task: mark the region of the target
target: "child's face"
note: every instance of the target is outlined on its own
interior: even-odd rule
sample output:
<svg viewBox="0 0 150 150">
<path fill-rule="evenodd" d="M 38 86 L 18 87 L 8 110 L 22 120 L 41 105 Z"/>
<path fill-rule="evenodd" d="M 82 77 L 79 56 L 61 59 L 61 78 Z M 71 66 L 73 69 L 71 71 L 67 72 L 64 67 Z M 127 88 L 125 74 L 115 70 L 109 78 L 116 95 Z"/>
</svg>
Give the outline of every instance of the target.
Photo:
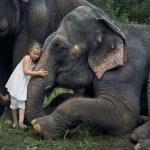
<svg viewBox="0 0 150 150">
<path fill-rule="evenodd" d="M 29 54 L 32 60 L 35 61 L 39 59 L 41 55 L 41 50 L 35 48 L 31 48 L 30 54 Z"/>
</svg>

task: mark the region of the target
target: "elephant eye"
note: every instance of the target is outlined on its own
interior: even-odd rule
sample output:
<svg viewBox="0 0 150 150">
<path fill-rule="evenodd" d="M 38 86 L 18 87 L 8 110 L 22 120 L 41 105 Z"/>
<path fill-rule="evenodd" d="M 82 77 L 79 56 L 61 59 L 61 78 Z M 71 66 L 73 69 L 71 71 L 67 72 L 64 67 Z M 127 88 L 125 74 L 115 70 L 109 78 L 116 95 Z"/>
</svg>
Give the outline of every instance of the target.
<svg viewBox="0 0 150 150">
<path fill-rule="evenodd" d="M 63 50 L 68 50 L 68 47 L 64 45 L 60 48 Z"/>
<path fill-rule="evenodd" d="M 70 46 L 66 44 L 59 44 L 61 45 L 57 44 L 59 45 L 55 45 L 53 51 L 54 49 L 53 53 L 54 51 L 54 55 L 56 59 L 56 60 L 61 61 L 67 58 L 69 54 L 69 50 Z"/>
</svg>

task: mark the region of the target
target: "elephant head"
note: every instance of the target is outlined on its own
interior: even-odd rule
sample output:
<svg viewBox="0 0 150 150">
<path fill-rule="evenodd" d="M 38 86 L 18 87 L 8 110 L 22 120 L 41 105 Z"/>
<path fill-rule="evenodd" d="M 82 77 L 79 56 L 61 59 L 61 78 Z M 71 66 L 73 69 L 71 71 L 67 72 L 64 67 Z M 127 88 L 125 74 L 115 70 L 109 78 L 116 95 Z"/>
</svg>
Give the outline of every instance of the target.
<svg viewBox="0 0 150 150">
<path fill-rule="evenodd" d="M 1 0 L 0 2 L 0 6 L 2 6 L 4 7 L 0 9 L 0 37 L 1 37 L 5 36 L 14 32 L 19 21 L 20 17 L 20 8 L 19 1 L 17 0 L 10 1 L 8 0 Z"/>
<path fill-rule="evenodd" d="M 18 25 L 20 17 L 20 7 L 21 7 L 20 3 L 25 3 L 22 6 L 28 2 L 30 1 L 28 0 L 12 0 L 14 1 L 6 0 L 1 0 L 0 2 L 0 6 L 2 6 L 2 8 L 0 8 L 0 37 L 3 37 L 9 35 L 7 34 L 12 34 L 16 32 L 16 29 Z"/>
<path fill-rule="evenodd" d="M 49 71 L 49 75 L 45 78 L 39 77 L 34 77 L 30 80 L 28 88 L 28 92 L 27 109 L 26 111 L 27 115 L 27 119 L 30 121 L 36 118 L 45 116 L 43 109 L 43 103 L 45 91 L 48 90 L 52 91 L 55 86 L 61 86 L 74 89 L 83 88 L 87 86 L 92 84 L 95 77 L 99 79 L 103 77 L 104 73 L 108 70 L 124 64 L 127 60 L 127 48 L 124 35 L 120 29 L 110 20 L 102 15 L 97 9 L 93 9 L 85 6 L 80 6 L 66 16 L 61 23 L 57 31 L 48 37 L 44 45 L 44 50 L 35 70 L 41 69 L 41 68 Z"/>
</svg>

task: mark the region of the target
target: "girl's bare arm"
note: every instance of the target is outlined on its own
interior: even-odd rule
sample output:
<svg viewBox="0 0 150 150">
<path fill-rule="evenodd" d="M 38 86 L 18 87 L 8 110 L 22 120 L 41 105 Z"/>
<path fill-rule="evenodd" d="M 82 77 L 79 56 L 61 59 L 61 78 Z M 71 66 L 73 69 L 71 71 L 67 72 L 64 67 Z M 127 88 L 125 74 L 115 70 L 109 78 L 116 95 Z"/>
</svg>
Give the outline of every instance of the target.
<svg viewBox="0 0 150 150">
<path fill-rule="evenodd" d="M 29 70 L 30 62 L 30 57 L 31 56 L 27 55 L 23 58 L 23 71 L 25 75 L 32 76 L 43 76 L 44 77 L 48 75 L 48 71 L 44 71 L 44 69 L 38 70 L 40 71 L 35 71 Z"/>
</svg>

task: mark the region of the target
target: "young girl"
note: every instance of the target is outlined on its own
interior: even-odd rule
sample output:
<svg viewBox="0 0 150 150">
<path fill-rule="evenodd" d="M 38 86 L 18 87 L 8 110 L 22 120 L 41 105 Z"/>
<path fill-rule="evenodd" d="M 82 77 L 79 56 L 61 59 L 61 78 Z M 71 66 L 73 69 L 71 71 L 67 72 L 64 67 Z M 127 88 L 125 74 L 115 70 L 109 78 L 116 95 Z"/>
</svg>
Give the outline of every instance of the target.
<svg viewBox="0 0 150 150">
<path fill-rule="evenodd" d="M 41 55 L 42 49 L 41 51 L 40 44 L 35 42 L 31 44 L 29 48 L 29 55 L 26 55 L 17 66 L 11 75 L 8 81 L 5 86 L 7 89 L 10 95 L 11 99 L 11 103 L 10 108 L 12 109 L 13 123 L 12 127 L 17 127 L 19 124 L 19 127 L 26 130 L 29 127 L 24 124 L 25 108 L 25 102 L 27 99 L 27 86 L 31 75 L 32 76 L 39 76 L 46 77 L 48 74 L 48 72 L 43 70 L 44 69 L 37 71 L 32 71 L 33 66 L 34 67 Z M 5 98 L 4 96 L 3 100 Z M 18 114 L 19 115 L 19 119 L 18 116 Z M 2 99 L 2 96 L 1 97 Z M 19 114 L 18 113 L 19 111 Z"/>
</svg>

